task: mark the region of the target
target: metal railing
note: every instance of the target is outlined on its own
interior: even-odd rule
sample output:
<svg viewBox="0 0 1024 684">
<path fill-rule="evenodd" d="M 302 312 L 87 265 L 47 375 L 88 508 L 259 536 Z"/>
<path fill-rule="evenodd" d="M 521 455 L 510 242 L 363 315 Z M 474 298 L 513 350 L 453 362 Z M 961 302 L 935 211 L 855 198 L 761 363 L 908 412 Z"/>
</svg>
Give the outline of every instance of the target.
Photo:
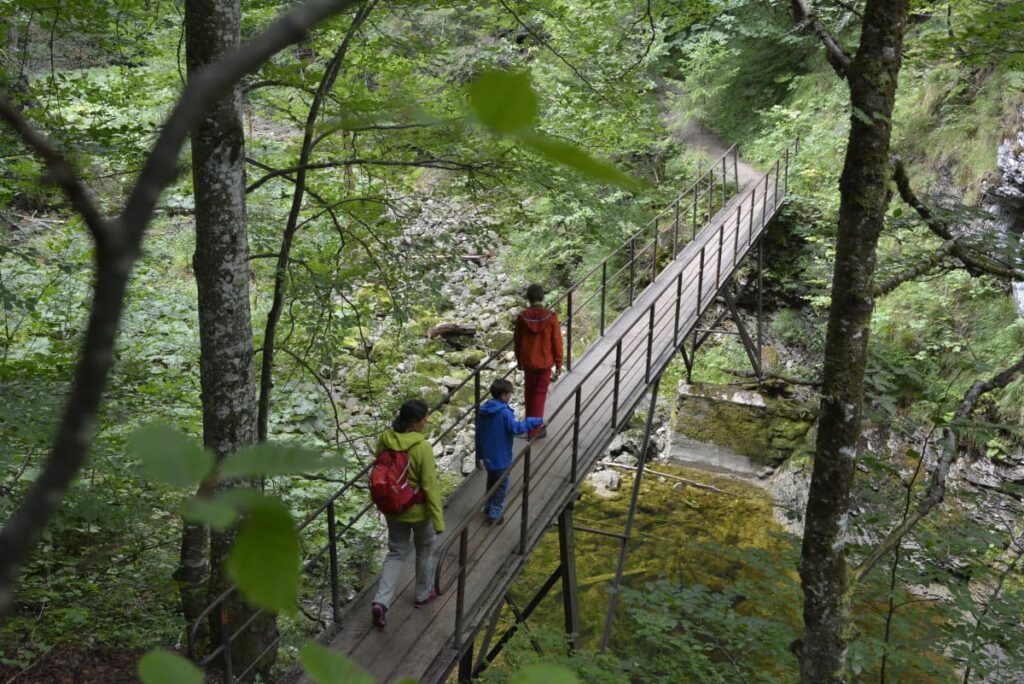
<svg viewBox="0 0 1024 684">
<path fill-rule="evenodd" d="M 521 464 L 521 475 L 510 486 L 507 500 L 511 505 L 519 497 L 520 525 L 517 553 L 524 556 L 531 547 L 530 536 L 540 536 L 547 524 L 529 526 L 532 485 L 563 465 L 566 451 L 570 456 L 565 492 L 570 496 L 589 470 L 596 453 L 583 454 L 579 426 L 601 426 L 594 442 L 605 444 L 619 430 L 624 417 L 656 375 L 668 361 L 713 298 L 705 293 L 717 293 L 729 278 L 768 221 L 778 209 L 787 192 L 791 152 L 795 156 L 800 146 L 797 138 L 764 177 L 743 194 L 715 230 L 690 234 L 690 242 L 698 243 L 676 275 L 652 301 L 609 339 L 611 325 L 601 327 L 601 335 L 606 341 L 604 353 L 596 359 L 588 359 L 589 372 L 575 380 L 576 388 L 545 416 L 546 423 L 554 423 L 571 410 L 567 421 L 571 427 L 548 438 L 535 456 L 532 442 L 514 459 L 505 477 L 510 479 Z M 455 651 L 461 652 L 466 638 L 466 586 L 471 567 L 468 562 L 470 516 L 453 529 L 447 540 L 438 547 L 435 588 L 441 595 L 456 586 L 456 612 L 453 639 Z M 669 230 L 655 229 L 653 240 L 671 235 L 673 259 L 683 253 L 676 242 L 679 224 L 673 221 Z M 499 480 L 468 509 L 476 512 L 501 484 Z M 685 320 L 681 317 L 681 303 L 696 294 L 696 305 Z M 571 311 L 571 296 L 580 289 L 576 285 L 562 296 Z M 449 571 L 447 559 L 457 547 L 457 564 Z M 626 389 L 623 379 L 643 376 L 643 380 Z M 666 347 L 655 354 L 655 340 L 670 339 Z M 556 510 L 560 501 L 541 500 L 540 505 Z M 675 200 L 668 210 L 677 216 Z M 594 269 L 603 269 L 611 257 Z M 611 384 L 611 398 L 607 396 L 607 386 Z M 647 328 L 638 335 L 638 325 Z M 580 462 L 585 454 L 589 462 Z M 632 251 L 634 261 L 639 253 Z"/>
<path fill-rule="evenodd" d="M 550 307 L 563 315 L 566 328 L 566 368 L 571 372 L 576 350 L 588 348 L 594 340 L 602 338 L 623 312 L 628 311 L 641 293 L 655 281 L 660 273 L 678 257 L 685 247 L 701 236 L 700 226 L 728 205 L 738 189 L 738 148 L 733 145 L 649 223 L 628 238 L 553 302 Z M 231 646 L 265 611 L 259 609 L 234 628 L 230 625 L 229 602 L 237 593 L 237 586 L 231 586 L 217 597 L 196 617 L 187 633 L 189 656 L 207 668 L 219 660 L 226 684 L 248 675 L 281 642 L 278 634 L 241 673 L 234 675 Z M 297 526 L 300 534 L 322 518 L 326 521 L 327 539 L 302 566 L 305 574 L 327 554 L 333 623 L 341 622 L 338 556 L 338 544 L 374 507 L 369 501 L 338 527 L 336 504 L 350 490 L 364 485 L 373 462 L 372 458 Z M 483 375 L 506 378 L 516 370 L 513 363 L 502 372 L 501 360 L 511 347 L 511 340 L 500 349 L 489 353 L 431 412 L 436 413 L 454 401 L 455 395 L 473 383 L 473 404 L 450 418 L 432 444 L 443 443 L 455 432 L 468 425 L 485 399 Z M 439 593 L 447 589 L 441 582 L 444 558 L 456 538 L 459 542 L 458 586 L 456 629 L 456 645 L 461 648 L 467 563 L 468 521 L 464 521 L 450 534 L 447 541 L 439 547 L 437 585 Z M 594 397 L 582 404 L 582 385 L 574 394 L 574 418 L 572 434 L 572 483 L 578 484 L 578 468 L 580 416 L 590 407 Z M 622 338 L 615 344 L 614 400 L 611 406 L 611 426 L 618 426 L 621 375 L 632 366 L 630 357 L 623 357 Z M 199 660 L 196 654 L 197 638 L 214 613 L 218 618 L 219 645 Z M 534 471 L 529 447 L 514 460 L 514 466 L 522 462 L 526 476 L 521 488 L 523 510 L 529 512 L 531 478 L 544 475 Z M 528 515 L 523 515 L 520 533 L 520 554 L 527 551 Z M 644 375 L 650 376 L 653 350 L 648 342 Z M 497 489 L 500 481 L 480 498 L 480 505 Z M 548 422 L 565 409 L 565 401 L 547 418 Z M 653 307 L 648 315 L 653 337 L 655 321 Z M 789 150 L 785 151 L 787 180 Z M 778 186 L 779 163 L 774 170 Z M 685 296 L 680 279 L 679 296 Z"/>
</svg>

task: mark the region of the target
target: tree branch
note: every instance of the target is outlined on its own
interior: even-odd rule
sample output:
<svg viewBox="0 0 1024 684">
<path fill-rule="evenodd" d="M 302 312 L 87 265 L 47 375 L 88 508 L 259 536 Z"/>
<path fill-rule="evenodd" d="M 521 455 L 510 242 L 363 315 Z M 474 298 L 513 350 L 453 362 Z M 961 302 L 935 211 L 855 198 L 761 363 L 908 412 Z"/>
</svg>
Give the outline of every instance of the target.
<svg viewBox="0 0 1024 684">
<path fill-rule="evenodd" d="M 309 163 L 281 169 L 275 169 L 247 156 L 246 162 L 269 171 L 266 175 L 262 176 L 247 187 L 246 192 L 251 193 L 272 179 L 310 170 L 314 170 L 360 166 L 411 167 L 419 167 L 438 168 L 448 170 L 460 170 L 475 171 L 484 167 L 480 164 L 444 159 L 431 158 L 412 160 L 389 160 L 360 158 Z"/>
<path fill-rule="evenodd" d="M 287 272 L 293 239 L 300 226 L 299 222 L 306 186 L 306 171 L 310 167 L 309 160 L 313 150 L 315 129 L 324 99 L 333 88 L 352 40 L 359 28 L 379 1 L 374 0 L 357 11 L 342 41 L 325 70 L 307 114 L 302 144 L 296 169 L 295 185 L 287 222 L 283 233 L 275 270 L 274 288 L 271 307 L 268 313 L 263 340 L 257 416 L 258 441 L 265 441 L 268 435 L 269 417 L 276 330 L 283 306 Z"/>
<path fill-rule="evenodd" d="M 202 71 L 189 81 L 159 136 L 130 195 L 124 210 L 117 221 L 135 242 L 139 241 L 161 191 L 172 179 L 175 172 L 177 156 L 188 134 L 201 119 L 207 109 L 206 103 L 214 101 L 245 75 L 251 72 L 280 50 L 304 38 L 309 29 L 324 20 L 356 4 L 359 0 L 310 0 L 305 4 L 295 7 L 279 19 L 264 32 L 212 66 Z"/>
<path fill-rule="evenodd" d="M 583 83 L 602 100 L 608 104 L 612 104 L 601 90 L 597 88 L 581 73 L 579 69 L 575 66 L 521 18 L 517 12 L 504 0 L 498 0 L 499 4 L 536 40 L 553 54 L 569 68 L 577 77 Z"/>
<path fill-rule="evenodd" d="M 978 399 L 987 392 L 1007 386 L 1024 368 L 1024 354 L 1016 363 L 986 381 L 976 381 L 967 392 L 949 425 L 944 428 L 944 439 L 942 456 L 932 473 L 927 490 L 913 513 L 905 519 L 885 537 L 852 573 L 851 585 L 862 581 L 871 571 L 882 557 L 895 548 L 902 539 L 919 521 L 944 500 L 947 477 L 952 464 L 958 456 L 959 448 L 955 427 L 971 413 Z"/>
<path fill-rule="evenodd" d="M 1024 281 L 1024 271 L 1007 266 L 988 256 L 972 252 L 958 242 L 963 236 L 954 237 L 948 225 L 936 216 L 929 207 L 920 200 L 913 190 L 903 160 L 894 154 L 891 159 L 894 180 L 903 201 L 915 210 L 928 228 L 936 235 L 944 240 L 953 242 L 949 250 L 950 254 L 958 259 L 968 267 L 1001 278 L 1017 281 Z"/>
<path fill-rule="evenodd" d="M 0 93 L 0 117 L 7 121 L 26 145 L 42 159 L 48 170 L 48 180 L 61 188 L 73 207 L 82 217 L 88 229 L 97 243 L 108 242 L 111 238 L 111 228 L 100 212 L 90 193 L 66 157 L 50 141 L 37 131 L 4 94 Z"/>
<path fill-rule="evenodd" d="M 849 80 L 850 73 L 852 66 L 852 59 L 828 30 L 817 18 L 816 14 L 810 9 L 805 0 L 790 0 L 791 12 L 794 20 L 802 30 L 807 30 L 816 35 L 826 48 L 826 59 L 840 77 Z"/>
<path fill-rule="evenodd" d="M 947 240 L 930 255 L 913 265 L 875 286 L 873 294 L 877 298 L 889 294 L 903 283 L 913 280 L 937 267 L 942 260 L 956 247 L 959 238 L 952 238 Z"/>
<path fill-rule="evenodd" d="M 140 252 L 142 238 L 162 189 L 174 176 L 178 154 L 187 135 L 223 93 L 231 89 L 238 80 L 281 49 L 303 37 L 309 28 L 354 4 L 358 0 L 311 0 L 280 17 L 269 29 L 190 80 L 149 155 L 122 214 L 115 221 L 102 220 L 93 206 L 75 205 L 91 229 L 103 226 L 96 239 L 96 264 L 92 299 L 78 366 L 46 463 L 19 505 L 0 531 L 0 615 L 5 614 L 13 605 L 13 586 L 20 570 L 86 458 L 91 435 L 114 356 L 114 348 L 131 269 Z"/>
</svg>

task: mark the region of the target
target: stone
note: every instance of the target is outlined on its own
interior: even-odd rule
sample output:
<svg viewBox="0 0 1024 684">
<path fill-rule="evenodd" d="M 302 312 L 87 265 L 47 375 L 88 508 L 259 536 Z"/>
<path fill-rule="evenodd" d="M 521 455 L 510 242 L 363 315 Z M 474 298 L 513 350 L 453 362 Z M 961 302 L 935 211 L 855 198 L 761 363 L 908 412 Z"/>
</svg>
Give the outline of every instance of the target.
<svg viewBox="0 0 1024 684">
<path fill-rule="evenodd" d="M 596 472 L 590 477 L 590 481 L 594 488 L 595 495 L 604 498 L 612 498 L 616 496 L 615 492 L 619 491 L 621 484 L 621 479 L 618 473 L 612 470 L 605 470 Z"/>
<path fill-rule="evenodd" d="M 626 448 L 624 435 L 620 433 L 614 436 L 606 451 L 609 456 L 616 456 L 622 453 Z"/>
<path fill-rule="evenodd" d="M 713 385 L 683 384 L 679 388 L 676 417 L 673 426 L 677 432 L 696 440 L 719 445 L 767 465 L 773 465 L 792 456 L 812 449 L 813 428 L 817 407 L 813 403 L 784 398 L 765 396 L 753 391 Z"/>
<path fill-rule="evenodd" d="M 627 453 L 623 453 L 613 459 L 614 462 L 619 464 L 628 466 L 635 467 L 638 461 L 637 457 L 636 457 L 631 454 Z"/>
<path fill-rule="evenodd" d="M 512 332 L 507 330 L 499 329 L 495 329 L 485 334 L 484 341 L 486 348 L 497 351 L 506 347 L 506 345 L 511 346 L 512 338 Z"/>
<path fill-rule="evenodd" d="M 476 469 L 476 459 L 474 454 L 467 454 L 462 458 L 461 467 L 461 473 L 465 476 L 472 474 Z"/>
</svg>

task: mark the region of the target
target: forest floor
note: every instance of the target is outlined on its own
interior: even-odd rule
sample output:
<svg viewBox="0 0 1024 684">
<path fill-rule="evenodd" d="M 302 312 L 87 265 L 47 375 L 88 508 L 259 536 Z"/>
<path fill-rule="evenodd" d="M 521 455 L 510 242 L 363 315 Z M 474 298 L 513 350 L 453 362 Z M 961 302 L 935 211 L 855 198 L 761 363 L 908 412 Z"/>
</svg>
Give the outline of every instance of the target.
<svg viewBox="0 0 1024 684">
<path fill-rule="evenodd" d="M 136 673 L 137 663 L 145 651 L 140 649 L 85 648 L 63 645 L 59 645 L 40 656 L 34 663 L 24 670 L 0 665 L 0 681 L 4 684 L 134 684 L 138 681 Z"/>
</svg>

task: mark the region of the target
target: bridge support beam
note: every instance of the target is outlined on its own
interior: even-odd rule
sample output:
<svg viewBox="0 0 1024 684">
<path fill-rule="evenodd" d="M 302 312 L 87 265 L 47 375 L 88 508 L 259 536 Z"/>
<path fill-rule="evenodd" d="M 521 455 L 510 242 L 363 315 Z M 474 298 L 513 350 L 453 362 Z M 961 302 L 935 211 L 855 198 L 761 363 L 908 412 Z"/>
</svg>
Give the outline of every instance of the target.
<svg viewBox="0 0 1024 684">
<path fill-rule="evenodd" d="M 692 382 L 692 374 L 698 349 L 714 334 L 729 334 L 736 335 L 740 338 L 752 367 L 759 381 L 763 378 L 762 350 L 763 342 L 763 281 L 764 241 L 761 235 L 748 254 L 756 250 L 755 265 L 755 277 L 740 290 L 734 294 L 735 286 L 731 280 L 723 284 L 717 294 L 719 299 L 725 306 L 720 310 L 708 328 L 699 328 L 695 325 L 691 333 L 692 337 L 689 341 L 683 340 L 678 348 L 681 353 L 686 370 L 687 383 Z M 747 293 L 751 287 L 756 288 L 756 337 L 750 332 L 740 316 L 735 302 Z M 737 329 L 736 331 L 721 330 L 717 328 L 727 317 L 731 318 Z"/>
<path fill-rule="evenodd" d="M 558 523 L 559 544 L 561 565 L 562 570 L 561 574 L 562 594 L 566 635 L 569 639 L 569 650 L 570 654 L 580 648 L 580 627 L 578 589 L 576 574 L 575 549 L 573 526 L 573 519 L 574 501 L 570 502 L 559 516 Z"/>
<path fill-rule="evenodd" d="M 459 684 L 468 684 L 473 679 L 473 644 L 470 643 L 460 659 L 459 663 L 457 680 Z"/>
<path fill-rule="evenodd" d="M 637 468 L 632 490 L 630 504 L 620 546 L 620 552 L 615 575 L 611 588 L 608 607 L 600 649 L 602 653 L 606 651 L 610 639 L 612 626 L 615 615 L 619 590 L 624 570 L 630 537 L 639 497 L 640 488 L 645 470 L 645 464 L 650 445 L 654 417 L 660 384 L 662 376 L 659 372 L 650 388 L 650 401 L 645 428 L 644 437 L 637 464 Z"/>
</svg>

